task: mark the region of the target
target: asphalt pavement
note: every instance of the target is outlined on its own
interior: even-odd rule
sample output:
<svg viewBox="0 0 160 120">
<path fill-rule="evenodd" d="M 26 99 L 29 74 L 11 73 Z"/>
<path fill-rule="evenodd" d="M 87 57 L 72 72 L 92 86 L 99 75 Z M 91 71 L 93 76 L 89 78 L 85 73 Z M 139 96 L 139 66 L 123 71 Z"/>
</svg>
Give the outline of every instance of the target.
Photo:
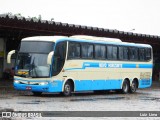
<svg viewBox="0 0 160 120">
<path fill-rule="evenodd" d="M 19 111 L 36 111 L 34 112 L 43 111 L 60 111 L 60 113 L 54 114 L 59 116 L 67 114 L 68 113 L 63 111 L 73 111 L 72 114 L 76 111 L 82 111 L 83 115 L 88 115 L 88 113 L 83 111 L 115 111 L 160 111 L 160 105 L 159 107 L 160 99 L 160 93 L 159 95 L 160 87 L 160 81 L 153 81 L 152 85 L 150 88 L 144 89 L 138 89 L 136 93 L 132 94 L 125 94 L 117 93 L 113 91 L 111 91 L 108 93 L 99 93 L 101 94 L 91 92 L 89 93 L 75 93 L 73 96 L 69 97 L 65 97 L 58 94 L 43 94 L 40 96 L 33 96 L 32 92 L 26 91 L 18 91 L 14 90 L 13 85 L 13 80 L 0 80 L 0 113 L 3 112 L 8 111 L 12 112 Z M 92 118 L 78 118 L 81 119 L 79 120 L 84 119 L 92 120 L 96 118 L 90 117 Z M 58 119 L 53 117 L 51 118 L 46 118 L 51 120 L 54 119 Z M 68 119 L 68 117 L 62 118 L 64 120 Z M 22 118 L 18 119 L 19 120 L 24 120 L 23 116 Z M 96 113 L 92 116 L 100 115 Z M 103 118 L 98 118 L 103 120 L 105 118 L 101 117 Z M 157 116 L 154 118 L 158 120 Z M 71 114 L 69 113 L 70 117 L 72 117 Z M 130 120 L 130 118 L 126 119 L 125 117 L 126 120 Z M 100 112 L 101 115 L 104 112 Z M 35 120 L 35 117 L 31 119 Z M 144 119 L 146 120 L 146 116 Z M 30 119 L 32 118 L 28 118 L 26 119 Z M 83 117 L 82 114 L 81 117 Z"/>
</svg>

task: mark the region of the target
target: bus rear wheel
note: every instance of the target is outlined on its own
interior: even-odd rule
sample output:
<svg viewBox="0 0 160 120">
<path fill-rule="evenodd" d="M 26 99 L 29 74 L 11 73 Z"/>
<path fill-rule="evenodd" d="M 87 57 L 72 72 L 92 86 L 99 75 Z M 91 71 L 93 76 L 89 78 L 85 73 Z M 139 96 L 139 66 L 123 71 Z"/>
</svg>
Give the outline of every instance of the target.
<svg viewBox="0 0 160 120">
<path fill-rule="evenodd" d="M 129 91 L 129 82 L 126 80 L 124 80 L 122 87 L 122 93 L 127 94 Z"/>
<path fill-rule="evenodd" d="M 130 87 L 130 93 L 135 93 L 137 89 L 138 84 L 137 84 L 136 80 L 133 80 L 133 81 Z"/>
<path fill-rule="evenodd" d="M 63 95 L 66 96 L 71 96 L 73 88 L 73 87 L 70 81 L 67 81 L 64 86 L 64 88 Z"/>
</svg>

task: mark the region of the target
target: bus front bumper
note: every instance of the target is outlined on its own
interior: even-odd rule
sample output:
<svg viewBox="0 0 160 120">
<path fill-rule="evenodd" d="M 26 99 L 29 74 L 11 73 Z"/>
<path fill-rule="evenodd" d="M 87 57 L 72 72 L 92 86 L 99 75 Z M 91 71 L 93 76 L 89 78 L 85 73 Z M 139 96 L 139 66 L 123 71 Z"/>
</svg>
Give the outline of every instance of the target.
<svg viewBox="0 0 160 120">
<path fill-rule="evenodd" d="M 38 82 L 34 81 L 35 82 L 31 81 L 23 81 L 23 82 L 19 80 L 14 80 L 14 88 L 17 90 L 29 91 L 36 92 L 62 92 L 63 81 L 57 80 L 50 82 L 52 81 L 36 81 Z"/>
</svg>

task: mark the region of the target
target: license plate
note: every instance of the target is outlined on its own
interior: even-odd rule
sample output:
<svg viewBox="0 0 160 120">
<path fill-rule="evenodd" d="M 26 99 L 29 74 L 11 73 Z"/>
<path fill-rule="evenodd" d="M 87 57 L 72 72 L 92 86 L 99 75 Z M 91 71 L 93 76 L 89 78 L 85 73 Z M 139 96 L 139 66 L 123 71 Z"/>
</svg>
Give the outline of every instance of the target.
<svg viewBox="0 0 160 120">
<path fill-rule="evenodd" d="M 28 86 L 27 85 L 26 90 L 32 90 L 32 87 Z"/>
</svg>

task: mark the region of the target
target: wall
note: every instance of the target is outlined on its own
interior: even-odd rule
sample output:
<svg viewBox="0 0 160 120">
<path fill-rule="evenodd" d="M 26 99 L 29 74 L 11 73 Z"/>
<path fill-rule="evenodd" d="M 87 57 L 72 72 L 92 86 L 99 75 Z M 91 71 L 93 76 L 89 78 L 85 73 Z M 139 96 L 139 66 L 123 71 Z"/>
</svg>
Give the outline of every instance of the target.
<svg viewBox="0 0 160 120">
<path fill-rule="evenodd" d="M 4 53 L 5 55 L 4 50 L 4 45 L 5 43 L 3 38 L 0 38 L 0 78 L 2 78 L 3 69 L 4 57 Z"/>
</svg>

